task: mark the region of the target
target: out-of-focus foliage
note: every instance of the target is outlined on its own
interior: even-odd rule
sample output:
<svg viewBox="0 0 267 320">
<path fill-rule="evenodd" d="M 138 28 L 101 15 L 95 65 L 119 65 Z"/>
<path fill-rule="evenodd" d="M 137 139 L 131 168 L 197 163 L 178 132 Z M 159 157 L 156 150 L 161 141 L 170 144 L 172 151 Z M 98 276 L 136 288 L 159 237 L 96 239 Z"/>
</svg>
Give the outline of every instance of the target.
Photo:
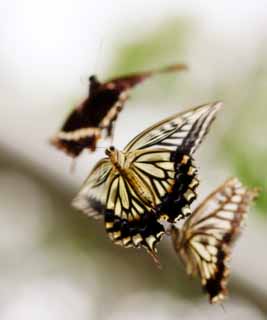
<svg viewBox="0 0 267 320">
<path fill-rule="evenodd" d="M 267 181 L 266 183 L 267 171 L 266 166 L 267 160 L 267 156 L 266 152 L 256 154 L 253 150 L 251 153 L 244 149 L 244 147 L 239 147 L 239 143 L 229 137 L 227 137 L 223 148 L 225 155 L 232 166 L 235 173 L 245 184 L 251 187 L 259 187 L 261 191 L 260 195 L 256 203 L 257 208 L 258 208 L 257 212 L 261 212 L 262 214 L 267 215 Z"/>
<path fill-rule="evenodd" d="M 186 19 L 176 18 L 176 19 L 165 21 L 154 30 L 149 32 L 144 31 L 144 32 L 134 39 L 131 38 L 130 42 L 120 40 L 117 45 L 115 44 L 116 55 L 114 60 L 111 65 L 109 74 L 115 75 L 124 74 L 145 70 L 149 70 L 173 63 L 183 63 L 187 64 L 186 53 L 188 47 L 187 43 L 192 29 Z M 150 86 L 145 83 L 145 91 L 140 88 L 143 94 L 141 99 L 146 98 L 154 102 L 161 100 L 166 99 L 166 95 L 177 95 L 177 87 L 175 79 L 182 77 L 182 73 L 189 71 L 182 71 L 181 74 L 177 73 L 159 76 L 151 82 L 155 84 Z"/>
<path fill-rule="evenodd" d="M 250 187 L 259 187 L 262 191 L 258 200 L 256 203 L 257 207 L 262 214 L 267 215 L 267 140 L 266 142 L 267 134 L 267 78 L 266 55 L 266 49 L 259 50 L 258 58 L 255 62 L 255 65 L 244 79 L 237 83 L 235 88 L 229 89 L 227 86 L 227 78 L 223 88 L 224 92 L 224 96 L 231 96 L 231 100 L 237 102 L 231 105 L 233 109 L 231 123 L 226 132 L 221 147 L 221 153 L 223 157 L 226 157 L 235 174 L 243 180 Z M 238 87 L 243 88 L 243 91 L 238 90 Z"/>
</svg>

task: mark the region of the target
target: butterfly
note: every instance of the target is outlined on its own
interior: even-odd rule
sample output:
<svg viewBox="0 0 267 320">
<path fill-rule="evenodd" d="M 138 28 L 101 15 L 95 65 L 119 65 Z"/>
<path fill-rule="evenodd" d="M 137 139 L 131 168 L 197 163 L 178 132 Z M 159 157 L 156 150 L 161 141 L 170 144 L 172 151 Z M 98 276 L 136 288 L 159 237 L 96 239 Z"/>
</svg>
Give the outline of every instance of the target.
<svg viewBox="0 0 267 320">
<path fill-rule="evenodd" d="M 230 257 L 231 247 L 240 232 L 245 217 L 251 203 L 258 195 L 258 189 L 247 189 L 241 184 L 237 178 L 231 178 L 208 196 L 196 209 L 180 229 L 174 226 L 171 227 L 171 232 L 174 248 L 184 264 L 189 275 L 199 275 L 203 289 L 207 292 L 211 303 L 221 302 L 227 294 L 227 285 L 229 274 L 228 262 Z"/>
<path fill-rule="evenodd" d="M 111 240 L 116 244 L 126 247 L 144 247 L 157 263 L 158 262 L 156 246 L 165 232 L 164 227 L 160 222 L 164 220 L 173 223 L 191 214 L 190 205 L 196 197 L 196 189 L 198 185 L 197 172 L 192 156 L 195 151 L 201 143 L 222 103 L 217 102 L 200 106 L 181 113 L 176 114 L 150 127 L 142 132 L 127 144 L 123 151 L 119 151 L 112 146 L 106 149 L 106 157 L 98 162 L 89 175 L 78 194 L 73 201 L 73 206 L 92 217 L 104 219 L 106 230 Z"/>
<path fill-rule="evenodd" d="M 129 96 L 129 90 L 150 77 L 156 74 L 183 70 L 187 68 L 185 64 L 174 64 L 160 69 L 136 73 L 125 76 L 114 78 L 102 83 L 98 80 L 96 76 L 89 77 L 89 94 L 87 98 L 70 113 L 59 132 L 50 140 L 51 144 L 60 149 L 73 158 L 77 157 L 85 149 L 95 151 L 98 140 L 104 136 L 110 138 L 113 134 L 113 127 L 118 115 Z"/>
</svg>

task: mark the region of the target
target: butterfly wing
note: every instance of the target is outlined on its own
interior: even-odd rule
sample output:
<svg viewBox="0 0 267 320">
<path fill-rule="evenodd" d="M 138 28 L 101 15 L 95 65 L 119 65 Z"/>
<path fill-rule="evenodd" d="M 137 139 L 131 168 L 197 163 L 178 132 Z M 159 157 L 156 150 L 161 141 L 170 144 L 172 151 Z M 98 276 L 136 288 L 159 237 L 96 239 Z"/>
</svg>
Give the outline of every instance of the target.
<svg viewBox="0 0 267 320">
<path fill-rule="evenodd" d="M 157 70 L 141 72 L 126 76 L 119 77 L 109 80 L 104 83 L 100 83 L 94 75 L 89 78 L 89 96 L 79 105 L 72 111 L 57 134 L 51 139 L 50 143 L 72 157 L 76 157 L 85 149 L 95 151 L 98 140 L 103 137 L 108 137 L 112 136 L 114 123 L 128 98 L 128 91 L 135 86 L 142 82 L 146 79 L 158 73 L 177 71 L 183 70 L 187 67 L 181 64 L 173 65 Z"/>
<path fill-rule="evenodd" d="M 62 127 L 55 137 L 51 139 L 51 143 L 59 149 L 63 150 L 67 154 L 73 157 L 77 157 L 84 149 L 88 149 L 92 151 L 95 151 L 98 140 L 103 136 L 103 130 L 106 130 L 108 136 L 110 136 L 112 132 L 112 126 L 123 106 L 128 97 L 125 92 L 115 88 L 110 90 L 100 83 L 99 86 L 91 86 L 89 97 L 73 110 L 67 118 Z"/>
<path fill-rule="evenodd" d="M 84 183 L 76 197 L 73 199 L 72 204 L 75 208 L 82 211 L 90 217 L 99 218 L 103 217 L 105 211 L 108 188 L 110 182 L 114 177 L 112 170 L 112 164 L 108 158 L 104 158 L 97 163 Z"/>
<path fill-rule="evenodd" d="M 207 133 L 211 124 L 214 119 L 217 112 L 222 105 L 221 101 L 209 104 L 203 105 L 185 112 L 176 114 L 150 127 L 139 134 L 123 149 L 128 152 L 132 150 L 137 150 L 154 147 L 163 147 L 169 150 L 179 150 L 179 152 L 183 152 L 190 155 L 193 154 L 202 141 L 204 137 Z"/>
<path fill-rule="evenodd" d="M 231 246 L 239 233 L 244 219 L 251 203 L 257 195 L 257 190 L 247 190 L 235 177 L 227 181 L 210 195 L 207 199 L 204 200 L 185 223 L 180 231 L 173 226 L 172 233 L 174 247 L 184 263 L 188 274 L 194 275 L 198 274 L 201 280 L 201 284 L 210 297 L 210 302 L 213 303 L 223 300 L 227 292 L 226 288 L 228 279 L 229 271 L 227 263 L 230 257 Z"/>
<path fill-rule="evenodd" d="M 152 256 L 158 264 L 156 244 L 161 240 L 165 228 L 157 221 L 159 217 L 156 213 L 156 207 L 160 200 L 172 186 L 174 183 L 174 164 L 170 160 L 170 153 L 166 150 L 147 150 L 136 153 L 128 154 L 127 159 L 127 176 L 119 175 L 114 178 L 109 188 L 108 192 L 105 219 L 106 230 L 109 236 L 114 243 L 127 247 L 138 247 L 143 246 Z"/>
<path fill-rule="evenodd" d="M 102 129 L 106 129 L 107 133 L 107 136 L 112 136 L 113 130 L 114 121 L 116 120 L 119 113 L 122 109 L 126 101 L 129 97 L 129 91 L 137 85 L 141 83 L 148 78 L 160 73 L 175 72 L 180 71 L 186 69 L 186 66 L 183 64 L 175 64 L 163 68 L 147 71 L 134 73 L 129 75 L 114 78 L 109 80 L 102 84 L 97 93 L 98 100 L 100 100 L 101 94 L 104 99 L 100 105 L 106 106 L 104 114 L 99 122 L 99 127 Z"/>
<path fill-rule="evenodd" d="M 140 72 L 133 73 L 128 75 L 114 78 L 107 81 L 104 85 L 108 88 L 110 89 L 115 88 L 122 90 L 127 90 L 139 84 L 148 78 L 161 73 L 165 73 L 182 71 L 187 69 L 187 66 L 184 64 L 174 64 L 172 65 L 166 66 L 162 68 L 151 70 Z"/>
<path fill-rule="evenodd" d="M 86 214 L 91 217 L 99 218 L 104 217 L 106 230 L 110 238 L 115 244 L 127 247 L 138 247 L 143 246 L 151 255 L 158 264 L 158 262 L 155 245 L 161 238 L 164 233 L 164 229 L 162 225 L 157 222 L 157 216 L 151 213 L 152 206 L 140 200 L 140 197 L 134 185 L 122 175 L 115 170 L 109 159 L 103 159 L 96 165 L 85 182 L 77 196 L 74 199 L 72 203 L 75 208 L 82 211 Z M 167 156 L 161 155 L 162 162 Z M 144 185 L 142 189 L 146 190 Z"/>
<path fill-rule="evenodd" d="M 169 201 L 176 185 L 177 179 L 176 175 L 178 166 L 178 175 L 179 193 L 178 199 L 172 199 L 176 206 L 183 199 L 183 205 L 189 205 L 196 196 L 194 192 L 197 185 L 196 171 L 189 156 L 184 155 L 178 164 L 172 158 L 173 153 L 165 149 L 149 149 L 147 150 L 141 150 L 128 154 L 127 161 L 128 161 L 126 174 L 116 174 L 110 182 L 107 193 L 106 204 L 107 210 L 112 210 L 115 216 L 129 221 L 140 220 L 143 215 L 148 212 L 154 215 L 158 218 L 162 217 L 162 212 L 165 202 Z M 176 207 L 176 216 L 183 215 L 183 210 L 179 211 Z M 184 192 L 182 192 L 184 182 L 187 182 Z M 172 219 L 168 222 L 174 222 Z"/>
<path fill-rule="evenodd" d="M 181 219 L 191 213 L 189 206 L 196 196 L 195 190 L 198 184 L 196 176 L 196 171 L 189 156 L 183 155 L 179 161 L 173 159 L 173 153 L 165 149 L 147 149 L 130 152 L 127 156 L 127 176 L 118 175 L 113 179 L 108 191 L 105 218 L 105 224 L 107 233 L 114 243 L 128 247 L 131 246 L 137 247 L 142 246 L 157 260 L 157 254 L 156 245 L 160 240 L 165 230 L 159 220 L 165 220 L 172 222 Z M 175 175 L 178 170 L 178 176 Z"/>
<path fill-rule="evenodd" d="M 190 157 L 184 155 L 179 168 L 179 192 L 172 192 L 177 186 L 177 180 L 175 176 L 176 168 L 176 164 L 172 158 L 172 152 L 165 149 L 155 149 L 151 150 L 142 150 L 128 154 L 127 164 L 128 170 L 127 178 L 114 169 L 109 159 L 103 159 L 96 165 L 85 182 L 80 191 L 73 201 L 74 206 L 85 213 L 89 216 L 98 218 L 104 216 L 106 230 L 110 238 L 114 243 L 127 247 L 138 247 L 143 246 L 157 261 L 157 254 L 156 245 L 161 239 L 164 232 L 164 228 L 158 220 L 163 219 L 173 221 L 173 219 L 183 217 L 190 213 L 189 205 L 195 197 L 194 191 L 198 183 L 191 183 L 197 180 L 193 171 Z M 170 210 L 171 202 L 175 210 Z M 193 197 L 189 194 L 190 189 Z"/>
</svg>

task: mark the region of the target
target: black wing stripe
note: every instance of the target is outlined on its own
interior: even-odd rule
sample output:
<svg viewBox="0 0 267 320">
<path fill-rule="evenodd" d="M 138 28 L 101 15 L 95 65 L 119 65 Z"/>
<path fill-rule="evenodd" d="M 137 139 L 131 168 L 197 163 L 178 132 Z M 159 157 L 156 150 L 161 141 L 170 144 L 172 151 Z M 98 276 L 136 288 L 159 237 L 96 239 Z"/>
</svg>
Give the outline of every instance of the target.
<svg viewBox="0 0 267 320">
<path fill-rule="evenodd" d="M 209 104 L 201 106 L 183 113 L 180 113 L 166 119 L 147 129 L 134 138 L 125 148 L 124 151 L 139 150 L 146 148 L 163 146 L 167 143 L 166 147 L 173 151 L 180 149 L 182 153 L 184 149 L 187 150 L 188 154 L 192 154 L 200 144 L 207 132 L 211 123 L 222 104 L 217 102 L 218 103 Z M 187 134 L 184 133 L 185 130 Z"/>
<path fill-rule="evenodd" d="M 214 110 L 206 113 L 199 118 L 193 125 L 191 129 L 188 133 L 188 134 L 184 140 L 184 144 L 182 147 L 182 151 L 190 153 L 188 154 L 193 154 L 197 148 L 201 143 L 203 139 L 206 135 L 210 126 L 215 118 L 215 115 L 217 111 L 216 109 Z"/>
</svg>

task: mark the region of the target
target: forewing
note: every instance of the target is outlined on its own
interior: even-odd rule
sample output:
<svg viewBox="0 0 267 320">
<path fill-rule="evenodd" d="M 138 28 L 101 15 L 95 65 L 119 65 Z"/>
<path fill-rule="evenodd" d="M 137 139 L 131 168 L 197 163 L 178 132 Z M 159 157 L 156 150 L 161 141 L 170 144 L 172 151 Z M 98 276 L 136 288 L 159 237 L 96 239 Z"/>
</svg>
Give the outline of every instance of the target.
<svg viewBox="0 0 267 320">
<path fill-rule="evenodd" d="M 84 183 L 81 188 L 81 189 L 72 202 L 72 205 L 86 214 L 91 217 L 100 218 L 104 214 L 106 203 L 107 195 L 109 188 L 111 182 L 112 184 L 112 178 L 114 178 L 112 171 L 112 165 L 109 159 L 106 158 L 99 161 L 93 169 Z"/>
<path fill-rule="evenodd" d="M 139 84 L 148 78 L 161 73 L 165 73 L 182 71 L 187 69 L 187 66 L 184 64 L 174 64 L 172 65 L 166 66 L 162 68 L 157 69 L 134 73 L 114 78 L 109 80 L 103 84 L 106 88 L 112 89 L 127 90 Z"/>
<path fill-rule="evenodd" d="M 176 114 L 173 116 L 166 119 L 147 129 L 138 135 L 125 147 L 125 151 L 136 150 L 154 147 L 164 147 L 171 151 L 177 150 L 189 154 L 193 154 L 202 141 L 204 136 L 206 135 L 210 126 L 222 104 L 221 101 L 209 104 L 203 105 L 185 112 Z"/>
<path fill-rule="evenodd" d="M 155 207 L 162 202 L 162 198 L 169 192 L 170 192 L 175 182 L 175 164 L 171 156 L 171 152 L 165 149 L 148 149 L 146 150 L 141 150 L 133 152 L 134 160 L 132 161 L 131 168 L 135 175 L 136 175 L 137 181 L 142 181 L 143 183 L 150 192 L 152 196 L 152 202 L 153 207 Z"/>
<path fill-rule="evenodd" d="M 230 257 L 231 246 L 239 232 L 245 216 L 253 199 L 257 196 L 257 190 L 247 190 L 236 178 L 228 180 L 201 203 L 184 225 L 180 233 L 179 240 L 174 237 L 174 244 L 182 259 L 185 264 L 189 274 L 198 274 L 201 279 L 201 283 L 203 287 L 208 293 L 210 297 L 210 302 L 213 303 L 223 300 L 227 292 L 227 285 L 229 270 L 227 263 Z"/>
</svg>

